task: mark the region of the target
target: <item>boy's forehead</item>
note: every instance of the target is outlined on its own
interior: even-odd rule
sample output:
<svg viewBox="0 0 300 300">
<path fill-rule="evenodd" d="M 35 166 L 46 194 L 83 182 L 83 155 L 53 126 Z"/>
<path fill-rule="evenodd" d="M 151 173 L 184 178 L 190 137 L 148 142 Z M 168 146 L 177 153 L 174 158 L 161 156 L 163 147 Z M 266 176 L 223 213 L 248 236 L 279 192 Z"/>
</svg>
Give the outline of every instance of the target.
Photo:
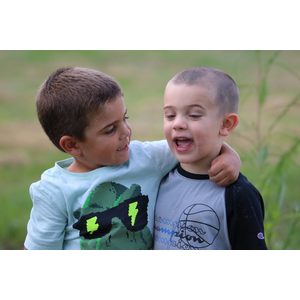
<svg viewBox="0 0 300 300">
<path fill-rule="evenodd" d="M 176 96 L 181 97 L 183 101 L 188 99 L 188 97 L 192 97 L 195 100 L 202 101 L 204 96 L 205 97 L 207 101 L 208 100 L 215 102 L 214 100 L 216 95 L 216 90 L 212 84 L 208 81 L 204 82 L 201 82 L 193 84 L 180 83 L 180 84 L 169 82 L 169 83 L 166 88 L 165 93 L 164 101 L 172 101 L 172 96 Z"/>
</svg>

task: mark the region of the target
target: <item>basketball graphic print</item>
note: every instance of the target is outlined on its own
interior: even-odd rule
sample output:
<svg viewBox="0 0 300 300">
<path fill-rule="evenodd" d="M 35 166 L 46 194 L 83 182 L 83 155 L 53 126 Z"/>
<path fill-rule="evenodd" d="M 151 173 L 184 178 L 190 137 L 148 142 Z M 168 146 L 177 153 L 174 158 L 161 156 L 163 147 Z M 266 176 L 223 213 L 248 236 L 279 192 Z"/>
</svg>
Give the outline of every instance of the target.
<svg viewBox="0 0 300 300">
<path fill-rule="evenodd" d="M 184 209 L 179 219 L 176 227 L 174 231 L 174 235 L 172 236 L 171 245 L 180 249 L 190 250 L 195 249 L 203 248 L 207 247 L 213 243 L 220 230 L 220 222 L 218 217 L 215 211 L 210 207 L 206 205 L 202 204 L 193 204 Z"/>
</svg>

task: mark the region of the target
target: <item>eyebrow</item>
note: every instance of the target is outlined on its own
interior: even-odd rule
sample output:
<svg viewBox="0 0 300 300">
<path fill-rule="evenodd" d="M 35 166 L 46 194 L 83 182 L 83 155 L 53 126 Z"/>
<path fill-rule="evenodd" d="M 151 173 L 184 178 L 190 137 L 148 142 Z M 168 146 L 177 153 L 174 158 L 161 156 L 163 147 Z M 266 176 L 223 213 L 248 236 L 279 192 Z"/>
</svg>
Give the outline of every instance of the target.
<svg viewBox="0 0 300 300">
<path fill-rule="evenodd" d="M 201 106 L 203 105 L 195 104 L 190 104 L 192 105 L 188 105 L 186 106 L 191 108 L 194 107 L 198 107 L 202 109 L 206 110 L 205 107 Z M 172 109 L 175 107 L 173 106 L 169 105 L 171 106 L 165 106 L 163 109 L 163 110 L 168 109 Z"/>
<path fill-rule="evenodd" d="M 120 120 L 116 120 L 116 121 L 110 123 L 103 127 L 100 131 L 102 131 L 111 126 L 118 122 Z M 125 116 L 127 114 L 127 110 L 126 108 L 124 115 Z"/>
</svg>

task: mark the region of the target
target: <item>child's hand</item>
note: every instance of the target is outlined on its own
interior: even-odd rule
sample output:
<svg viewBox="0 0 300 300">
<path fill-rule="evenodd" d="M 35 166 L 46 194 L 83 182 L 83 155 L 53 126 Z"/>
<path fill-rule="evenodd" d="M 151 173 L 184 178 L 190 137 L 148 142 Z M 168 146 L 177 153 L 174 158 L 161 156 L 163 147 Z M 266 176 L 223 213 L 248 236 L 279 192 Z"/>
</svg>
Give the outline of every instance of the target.
<svg viewBox="0 0 300 300">
<path fill-rule="evenodd" d="M 221 149 L 221 154 L 212 161 L 211 167 L 208 173 L 211 181 L 216 183 L 221 186 L 225 187 L 234 182 L 238 177 L 241 166 L 241 161 L 238 154 L 229 146 L 224 142 Z"/>
</svg>

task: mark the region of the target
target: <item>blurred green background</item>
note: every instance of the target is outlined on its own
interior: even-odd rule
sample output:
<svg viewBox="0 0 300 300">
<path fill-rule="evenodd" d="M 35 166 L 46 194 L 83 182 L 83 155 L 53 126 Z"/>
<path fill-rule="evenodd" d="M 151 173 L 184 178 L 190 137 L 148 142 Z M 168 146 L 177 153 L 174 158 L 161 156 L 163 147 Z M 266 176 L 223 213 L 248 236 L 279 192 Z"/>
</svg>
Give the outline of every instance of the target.
<svg viewBox="0 0 300 300">
<path fill-rule="evenodd" d="M 265 234 L 269 249 L 300 249 L 299 231 L 300 227 L 300 198 L 299 175 L 300 157 L 299 153 L 300 141 L 300 51 L 0 51 L 0 249 L 22 249 L 26 233 L 26 228 L 32 205 L 28 190 L 31 183 L 39 180 L 42 172 L 53 166 L 55 161 L 69 157 L 55 148 L 44 133 L 36 117 L 35 99 L 38 88 L 49 75 L 58 68 L 72 66 L 80 66 L 99 70 L 113 77 L 119 81 L 124 91 L 129 120 L 133 130 L 133 138 L 141 141 L 163 139 L 163 94 L 166 83 L 177 73 L 185 69 L 200 66 L 208 66 L 220 69 L 230 74 L 240 87 L 240 124 L 225 141 L 238 152 L 242 160 L 242 171 L 260 191 L 265 201 Z"/>
</svg>

